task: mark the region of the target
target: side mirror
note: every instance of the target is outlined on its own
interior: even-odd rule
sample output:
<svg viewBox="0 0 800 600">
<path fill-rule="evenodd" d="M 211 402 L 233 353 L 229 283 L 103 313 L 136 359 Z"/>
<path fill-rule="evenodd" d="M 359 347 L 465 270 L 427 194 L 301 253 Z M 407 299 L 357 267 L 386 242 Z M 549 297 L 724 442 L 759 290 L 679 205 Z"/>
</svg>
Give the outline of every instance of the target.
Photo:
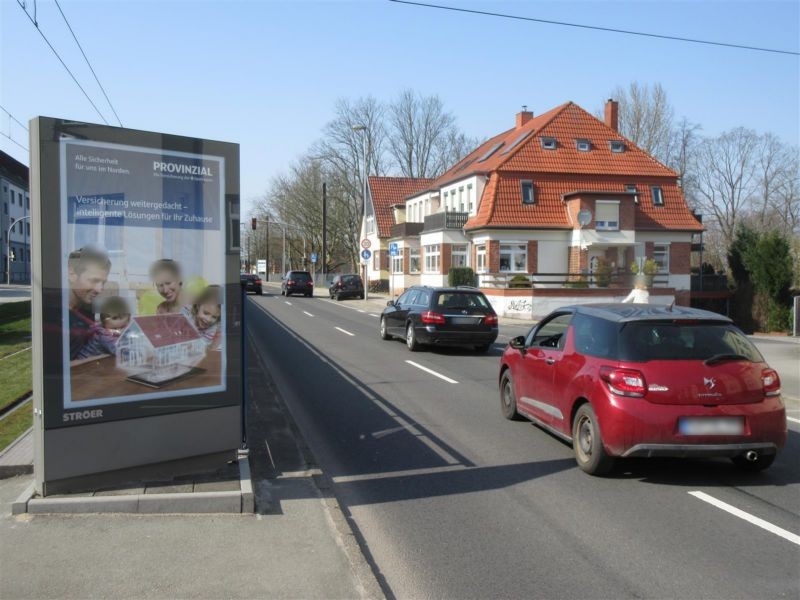
<svg viewBox="0 0 800 600">
<path fill-rule="evenodd" d="M 389 306 L 393 306 L 395 305 L 395 301 L 393 300 L 389 300 L 386 305 Z"/>
<path fill-rule="evenodd" d="M 517 336 L 509 341 L 509 346 L 515 349 L 521 350 L 525 350 L 525 336 Z"/>
</svg>

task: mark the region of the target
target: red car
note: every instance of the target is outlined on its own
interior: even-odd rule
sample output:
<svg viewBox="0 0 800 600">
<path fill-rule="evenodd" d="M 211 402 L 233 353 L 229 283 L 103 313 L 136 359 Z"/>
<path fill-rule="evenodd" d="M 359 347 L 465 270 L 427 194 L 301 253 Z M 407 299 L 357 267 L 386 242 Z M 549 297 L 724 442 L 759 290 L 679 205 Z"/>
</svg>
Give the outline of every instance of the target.
<svg viewBox="0 0 800 600">
<path fill-rule="evenodd" d="M 728 457 L 744 470 L 759 471 L 770 466 L 787 439 L 787 423 L 778 374 L 766 364 L 758 350 L 728 318 L 710 312 L 683 307 L 627 304 L 597 304 L 565 307 L 550 314 L 526 335 L 512 339 L 501 358 L 499 377 L 501 411 L 507 419 L 527 418 L 572 444 L 579 467 L 590 474 L 602 474 L 610 470 L 616 457 L 689 456 Z"/>
</svg>

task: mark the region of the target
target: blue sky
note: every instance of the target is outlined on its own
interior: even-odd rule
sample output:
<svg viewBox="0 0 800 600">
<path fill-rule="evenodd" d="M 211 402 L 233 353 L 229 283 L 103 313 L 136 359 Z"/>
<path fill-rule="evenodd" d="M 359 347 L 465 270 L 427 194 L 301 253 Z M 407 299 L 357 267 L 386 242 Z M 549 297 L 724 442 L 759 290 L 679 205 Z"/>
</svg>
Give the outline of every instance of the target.
<svg viewBox="0 0 800 600">
<path fill-rule="evenodd" d="M 270 178 L 282 172 L 320 136 L 338 98 L 370 95 L 389 101 L 405 88 L 440 96 L 466 133 L 483 139 L 513 125 L 515 114 L 523 103 L 538 114 L 571 99 L 593 113 L 616 85 L 662 83 L 678 115 L 701 124 L 707 136 L 738 126 L 773 132 L 786 142 L 797 145 L 800 139 L 800 57 L 708 46 L 524 22 L 403 5 L 383 0 L 309 2 L 305 1 L 59 1 L 123 123 L 127 127 L 236 142 L 241 145 L 241 184 L 245 210 L 268 189 Z M 800 50 L 800 2 L 618 2 L 526 1 L 510 2 L 433 0 L 439 4 L 546 19 L 795 51 Z M 36 31 L 16 0 L 0 0 L 0 105 L 23 123 L 38 115 L 103 122 Z M 52 0 L 39 0 L 36 5 L 40 27 L 110 123 L 117 124 Z M 0 131 L 28 147 L 27 134 L 0 110 Z M 28 165 L 27 152 L 0 135 L 0 148 Z"/>
</svg>

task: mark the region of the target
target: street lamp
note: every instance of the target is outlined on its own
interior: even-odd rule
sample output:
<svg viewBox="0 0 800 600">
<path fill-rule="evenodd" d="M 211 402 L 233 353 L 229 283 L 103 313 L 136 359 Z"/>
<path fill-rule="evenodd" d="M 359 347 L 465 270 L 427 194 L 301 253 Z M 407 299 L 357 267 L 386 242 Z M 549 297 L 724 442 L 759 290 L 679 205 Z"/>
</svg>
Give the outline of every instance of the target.
<svg viewBox="0 0 800 600">
<path fill-rule="evenodd" d="M 365 228 L 365 236 L 366 234 L 366 214 L 367 184 L 367 174 L 368 164 L 367 160 L 368 152 L 368 130 L 366 126 L 361 124 L 352 126 L 352 130 L 357 133 L 361 133 L 363 140 L 364 169 L 363 174 L 362 213 L 362 222 Z M 368 287 L 369 283 L 368 276 L 368 262 L 365 262 L 364 269 L 364 300 L 368 299 Z"/>
<path fill-rule="evenodd" d="M 7 236 L 7 278 L 6 283 L 10 285 L 10 266 L 11 258 L 10 245 L 11 241 L 10 237 L 11 235 L 11 231 L 16 224 L 20 222 L 25 220 L 30 219 L 30 215 L 27 215 L 13 221 L 12 222 L 8 229 Z"/>
</svg>

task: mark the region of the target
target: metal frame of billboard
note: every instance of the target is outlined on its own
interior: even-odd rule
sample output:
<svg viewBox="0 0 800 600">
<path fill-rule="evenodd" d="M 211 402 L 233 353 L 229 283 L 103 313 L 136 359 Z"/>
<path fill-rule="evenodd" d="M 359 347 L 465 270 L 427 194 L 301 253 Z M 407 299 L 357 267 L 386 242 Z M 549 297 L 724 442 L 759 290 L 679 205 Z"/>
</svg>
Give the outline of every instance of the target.
<svg viewBox="0 0 800 600">
<path fill-rule="evenodd" d="M 103 481 L 123 477 L 126 470 L 167 463 L 205 456 L 228 456 L 242 444 L 241 302 L 239 274 L 239 149 L 237 144 L 41 117 L 31 121 L 31 210 L 34 235 L 32 313 L 34 383 L 35 481 L 39 494 L 79 488 L 84 480 Z"/>
</svg>

